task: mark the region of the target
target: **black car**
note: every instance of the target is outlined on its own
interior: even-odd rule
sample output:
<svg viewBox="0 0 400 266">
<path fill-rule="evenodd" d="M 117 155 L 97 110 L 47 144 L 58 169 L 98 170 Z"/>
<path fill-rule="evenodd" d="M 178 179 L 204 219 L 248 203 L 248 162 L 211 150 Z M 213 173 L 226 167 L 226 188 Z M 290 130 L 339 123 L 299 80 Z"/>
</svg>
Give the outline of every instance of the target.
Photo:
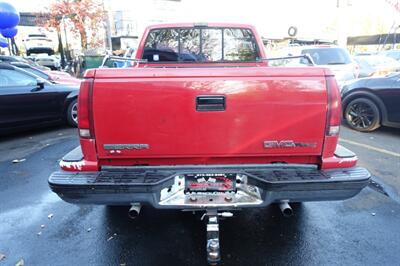
<svg viewBox="0 0 400 266">
<path fill-rule="evenodd" d="M 388 50 L 380 52 L 379 54 L 385 56 L 390 57 L 398 61 L 400 61 L 400 50 L 398 49 L 391 49 L 393 50 Z"/>
<path fill-rule="evenodd" d="M 77 99 L 79 91 L 79 85 L 74 85 L 54 84 L 39 77 L 33 74 L 8 64 L 0 63 L 0 134 L 9 133 L 13 131 L 63 122 L 64 121 L 68 122 L 71 126 L 77 126 Z"/>
<path fill-rule="evenodd" d="M 38 69 L 43 70 L 50 70 L 50 68 L 42 66 L 33 61 L 32 60 L 23 58 L 19 56 L 12 56 L 0 55 L 0 62 L 9 63 L 25 63 L 30 65 Z"/>
<path fill-rule="evenodd" d="M 342 89 L 342 100 L 343 116 L 349 126 L 354 129 L 359 131 L 366 132 L 373 131 L 382 125 L 384 126 L 400 128 L 400 73 L 393 73 L 384 77 L 376 78 L 364 78 L 345 85 Z"/>
<path fill-rule="evenodd" d="M 33 74 L 50 82 L 55 83 L 53 82 L 52 81 L 50 75 L 49 75 L 43 71 L 38 68 L 35 67 L 26 63 L 20 62 L 10 62 L 9 64 L 16 67 L 23 69 L 23 70 Z"/>
</svg>

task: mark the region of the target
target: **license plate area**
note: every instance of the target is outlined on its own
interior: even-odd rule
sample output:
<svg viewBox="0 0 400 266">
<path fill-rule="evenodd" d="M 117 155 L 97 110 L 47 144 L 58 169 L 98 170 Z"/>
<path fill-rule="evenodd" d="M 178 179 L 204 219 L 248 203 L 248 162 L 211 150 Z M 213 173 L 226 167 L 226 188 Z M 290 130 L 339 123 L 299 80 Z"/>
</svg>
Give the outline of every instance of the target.
<svg viewBox="0 0 400 266">
<path fill-rule="evenodd" d="M 236 192 L 236 181 L 237 173 L 198 173 L 196 174 L 184 174 L 185 182 L 185 192 Z"/>
<path fill-rule="evenodd" d="M 175 175 L 173 184 L 160 190 L 160 197 L 159 204 L 165 206 L 172 206 L 184 208 L 206 208 L 211 207 L 216 208 L 220 207 L 229 208 L 235 208 L 246 205 L 258 205 L 262 204 L 261 191 L 258 187 L 248 184 L 248 179 L 246 175 L 238 173 L 208 174 L 191 174 L 186 173 Z"/>
</svg>

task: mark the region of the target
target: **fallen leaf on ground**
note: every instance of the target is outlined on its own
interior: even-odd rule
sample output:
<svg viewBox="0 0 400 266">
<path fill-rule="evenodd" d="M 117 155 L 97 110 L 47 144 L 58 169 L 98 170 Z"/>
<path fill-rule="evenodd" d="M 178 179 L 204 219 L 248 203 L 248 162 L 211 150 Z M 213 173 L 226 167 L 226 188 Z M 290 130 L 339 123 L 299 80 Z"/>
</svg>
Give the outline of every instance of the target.
<svg viewBox="0 0 400 266">
<path fill-rule="evenodd" d="M 16 159 L 11 162 L 13 163 L 19 163 L 27 160 L 25 159 Z"/>
<path fill-rule="evenodd" d="M 48 219 L 50 219 L 55 215 L 51 213 L 48 215 Z"/>
<path fill-rule="evenodd" d="M 25 260 L 21 259 L 14 265 L 17 266 L 24 266 L 24 261 Z"/>
<path fill-rule="evenodd" d="M 0 261 L 3 260 L 6 256 L 4 254 L 0 253 Z"/>
</svg>

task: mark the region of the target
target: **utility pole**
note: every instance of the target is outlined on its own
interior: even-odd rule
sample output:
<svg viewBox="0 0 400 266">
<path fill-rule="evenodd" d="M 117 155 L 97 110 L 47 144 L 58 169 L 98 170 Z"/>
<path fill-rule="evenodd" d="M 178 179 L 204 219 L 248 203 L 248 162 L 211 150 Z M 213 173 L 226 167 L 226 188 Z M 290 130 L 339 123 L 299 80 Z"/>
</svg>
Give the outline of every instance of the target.
<svg viewBox="0 0 400 266">
<path fill-rule="evenodd" d="M 347 44 L 347 37 L 348 17 L 348 0 L 338 0 L 336 1 L 337 13 L 336 19 L 337 23 L 337 40 L 339 45 L 342 46 L 346 46 Z"/>
<path fill-rule="evenodd" d="M 13 55 L 11 48 L 11 43 L 9 38 L 7 38 L 8 48 L 9 55 Z"/>
<path fill-rule="evenodd" d="M 105 5 L 104 0 L 102 2 L 103 7 L 103 11 L 105 14 L 104 18 L 105 34 L 105 43 L 106 49 L 112 52 L 112 48 L 111 31 L 110 23 L 109 19 L 108 10 L 106 12 L 105 7 Z"/>
<path fill-rule="evenodd" d="M 10 40 L 11 44 L 11 47 L 13 54 L 19 56 L 20 54 L 18 47 L 15 42 L 15 38 L 13 36 Z"/>
<path fill-rule="evenodd" d="M 400 27 L 400 25 L 398 25 L 398 20 L 393 21 L 393 25 L 388 34 L 386 35 L 389 36 L 393 27 L 394 32 L 393 33 L 393 40 L 392 49 L 395 49 L 397 42 L 397 31 Z M 391 6 L 397 13 L 400 13 L 400 1 L 389 0 L 385 0 L 387 4 Z M 386 36 L 385 45 L 386 43 L 388 37 L 387 38 Z M 384 44 L 383 47 L 381 48 L 384 48 Z M 379 50 L 379 47 L 378 48 Z"/>
<path fill-rule="evenodd" d="M 64 16 L 57 16 L 56 18 L 58 23 L 57 28 L 56 26 L 58 41 L 58 50 L 60 54 L 61 60 L 60 59 L 61 67 L 64 68 L 65 68 L 66 64 L 66 60 L 65 56 L 64 49 L 62 41 L 61 30 L 61 23 L 62 21 L 64 25 Z"/>
<path fill-rule="evenodd" d="M 65 18 L 64 15 L 62 19 L 63 25 L 65 40 L 66 57 L 67 61 L 71 60 L 70 52 L 68 43 L 67 34 L 65 22 Z"/>
<path fill-rule="evenodd" d="M 57 29 L 58 41 L 58 49 L 60 53 L 61 61 L 61 67 L 65 69 L 66 63 L 65 57 L 64 50 L 62 42 L 61 33 L 60 25 Z"/>
</svg>

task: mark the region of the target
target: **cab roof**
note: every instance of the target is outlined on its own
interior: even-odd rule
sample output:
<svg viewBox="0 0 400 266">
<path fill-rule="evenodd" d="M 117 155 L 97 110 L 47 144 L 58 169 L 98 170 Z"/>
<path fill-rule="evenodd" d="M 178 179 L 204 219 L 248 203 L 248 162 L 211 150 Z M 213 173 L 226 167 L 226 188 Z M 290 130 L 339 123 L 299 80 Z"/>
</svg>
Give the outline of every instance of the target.
<svg viewBox="0 0 400 266">
<path fill-rule="evenodd" d="M 204 28 L 208 27 L 213 28 L 247 28 L 254 29 L 254 26 L 249 24 L 228 23 L 206 23 L 200 22 L 198 23 L 194 22 L 192 23 L 168 23 L 158 24 L 152 25 L 147 27 L 147 31 L 148 30 L 163 28 L 183 28 L 188 27 L 192 28 L 195 27 Z"/>
</svg>

